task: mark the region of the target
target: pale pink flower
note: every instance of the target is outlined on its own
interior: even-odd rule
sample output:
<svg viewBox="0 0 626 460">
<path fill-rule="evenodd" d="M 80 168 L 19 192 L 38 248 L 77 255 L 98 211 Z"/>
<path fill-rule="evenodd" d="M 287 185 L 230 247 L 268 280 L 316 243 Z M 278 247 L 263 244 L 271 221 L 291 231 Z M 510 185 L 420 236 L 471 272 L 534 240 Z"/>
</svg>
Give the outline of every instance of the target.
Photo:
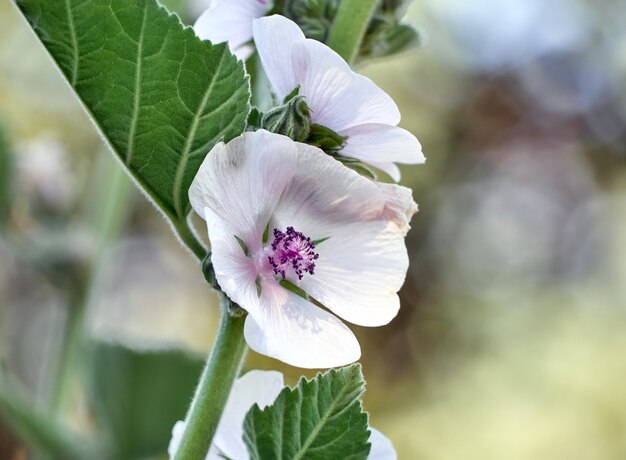
<svg viewBox="0 0 626 460">
<path fill-rule="evenodd" d="M 273 4 L 272 0 L 213 0 L 205 11 L 199 17 L 193 27 L 197 36 L 204 40 L 209 40 L 213 43 L 228 43 L 230 51 L 242 60 L 246 60 L 254 51 L 252 43 L 252 21 L 263 16 L 271 9 Z"/>
<path fill-rule="evenodd" d="M 425 162 L 419 142 L 410 132 L 397 126 L 400 120 L 400 113 L 392 98 L 365 76 L 353 72 L 348 64 L 336 53 L 321 42 L 307 38 L 296 24 L 283 16 L 275 15 L 254 20 L 253 29 L 254 41 L 265 71 L 277 98 L 281 101 L 297 87 L 310 109 L 313 123 L 322 125 L 349 139 L 341 151 L 341 155 L 358 159 L 384 171 L 396 181 L 400 180 L 400 172 L 395 163 L 416 164 Z"/>
<path fill-rule="evenodd" d="M 360 326 L 382 326 L 395 317 L 400 305 L 397 292 L 403 284 L 408 266 L 408 258 L 404 240 L 408 219 L 417 208 L 404 187 L 395 194 L 401 197 L 390 204 L 388 190 L 344 166 L 315 147 L 295 142 L 287 137 L 262 131 L 246 133 L 227 144 L 220 143 L 208 154 L 190 188 L 189 197 L 194 210 L 206 220 L 212 249 L 212 260 L 218 284 L 228 296 L 248 312 L 245 327 L 245 337 L 250 347 L 258 352 L 303 368 L 326 368 L 347 364 L 360 358 L 360 347 L 354 335 L 337 316 Z M 307 293 L 299 295 L 287 287 L 286 282 Z"/>
</svg>

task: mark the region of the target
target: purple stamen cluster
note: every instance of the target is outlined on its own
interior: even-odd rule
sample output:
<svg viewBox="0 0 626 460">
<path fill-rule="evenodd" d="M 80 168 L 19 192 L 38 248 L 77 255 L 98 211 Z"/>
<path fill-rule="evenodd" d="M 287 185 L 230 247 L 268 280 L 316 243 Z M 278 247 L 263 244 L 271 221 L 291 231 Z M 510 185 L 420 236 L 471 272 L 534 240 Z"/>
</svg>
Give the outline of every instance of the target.
<svg viewBox="0 0 626 460">
<path fill-rule="evenodd" d="M 268 257 L 270 263 L 273 268 L 274 274 L 280 276 L 285 279 L 287 270 L 292 269 L 299 279 L 302 279 L 305 273 L 314 274 L 315 265 L 314 261 L 319 258 L 319 254 L 314 251 L 315 245 L 310 238 L 299 232 L 295 231 L 293 227 L 287 227 L 286 233 L 274 228 L 273 233 L 274 239 L 271 245 L 272 253 Z"/>
</svg>

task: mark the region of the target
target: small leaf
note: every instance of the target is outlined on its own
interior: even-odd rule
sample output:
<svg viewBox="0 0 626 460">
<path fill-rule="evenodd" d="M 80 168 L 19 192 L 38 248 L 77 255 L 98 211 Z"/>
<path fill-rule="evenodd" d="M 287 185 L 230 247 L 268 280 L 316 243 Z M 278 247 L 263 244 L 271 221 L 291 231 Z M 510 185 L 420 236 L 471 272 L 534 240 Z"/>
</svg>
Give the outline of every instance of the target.
<svg viewBox="0 0 626 460">
<path fill-rule="evenodd" d="M 367 458 L 370 450 L 367 414 L 363 411 L 360 398 L 364 390 L 364 382 L 359 364 L 316 375 L 315 379 L 310 381 L 302 379 L 295 389 L 285 388 L 273 404 L 261 411 L 256 404 L 248 413 L 244 422 L 244 440 L 252 460 L 323 459 L 337 458 L 354 460 Z"/>
<path fill-rule="evenodd" d="M 243 132 L 248 112 L 249 90 L 243 64 L 232 55 L 225 44 L 213 45 L 196 37 L 192 29 L 183 27 L 177 16 L 170 14 L 154 0 L 16 0 L 17 5 L 55 61 L 117 156 L 165 214 L 173 220 L 182 221 L 189 212 L 188 188 L 206 154 L 220 140 L 228 141 Z"/>
</svg>

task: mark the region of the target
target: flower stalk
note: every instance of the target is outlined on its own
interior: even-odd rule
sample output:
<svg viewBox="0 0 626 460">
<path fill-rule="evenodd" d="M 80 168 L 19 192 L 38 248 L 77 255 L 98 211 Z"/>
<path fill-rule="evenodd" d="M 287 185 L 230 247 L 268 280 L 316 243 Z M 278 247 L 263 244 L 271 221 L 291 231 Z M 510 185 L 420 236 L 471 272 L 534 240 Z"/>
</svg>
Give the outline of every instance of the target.
<svg viewBox="0 0 626 460">
<path fill-rule="evenodd" d="M 361 43 L 379 0 L 344 0 L 341 5 L 333 24 L 329 34 L 328 45 L 348 62 L 348 64 L 353 64 L 358 54 Z"/>
<path fill-rule="evenodd" d="M 245 315 L 233 315 L 227 305 L 227 299 L 223 296 L 222 303 L 222 317 L 220 327 L 213 347 L 206 364 L 189 410 L 186 417 L 186 425 L 180 445 L 175 454 L 174 460 L 195 460 L 205 458 L 210 447 L 233 384 L 239 373 L 247 349 L 243 334 Z"/>
<path fill-rule="evenodd" d="M 207 257 L 208 251 L 197 238 L 186 219 L 180 219 L 171 221 L 176 234 L 184 246 L 186 246 L 193 255 L 201 262 Z"/>
</svg>

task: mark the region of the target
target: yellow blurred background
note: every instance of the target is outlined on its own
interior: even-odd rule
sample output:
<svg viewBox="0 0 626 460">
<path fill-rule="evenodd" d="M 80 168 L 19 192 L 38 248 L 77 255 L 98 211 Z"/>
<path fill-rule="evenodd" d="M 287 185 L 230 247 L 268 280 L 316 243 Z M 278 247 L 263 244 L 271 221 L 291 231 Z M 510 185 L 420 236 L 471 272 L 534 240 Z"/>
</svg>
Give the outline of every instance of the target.
<svg viewBox="0 0 626 460">
<path fill-rule="evenodd" d="M 396 99 L 403 116 L 401 125 L 417 135 L 427 158 L 427 165 L 403 168 L 403 184 L 412 187 L 420 208 L 407 239 L 411 262 L 399 315 L 387 328 L 355 328 L 363 348 L 362 364 L 368 384 L 365 401 L 373 425 L 391 438 L 401 459 L 438 460 L 615 460 L 626 459 L 626 26 L 626 2 L 569 0 L 414 0 L 407 16 L 423 33 L 424 45 L 420 50 L 366 64 L 360 69 Z M 15 9 L 7 1 L 0 3 L 0 124 L 11 158 L 0 166 L 0 184 L 9 184 L 9 213 L 0 219 L 0 363 L 44 405 L 68 311 L 76 300 L 76 286 L 84 286 L 89 337 L 141 350 L 181 348 L 201 358 L 209 349 L 218 319 L 217 303 L 193 259 L 179 246 L 167 224 L 123 174 L 51 60 Z M 70 392 L 68 425 L 81 430 L 91 418 L 79 385 Z M 246 368 L 281 369 L 293 384 L 303 372 L 250 352 Z M 0 427 L 0 458 L 21 458 L 24 452 L 9 431 Z M 189 23 L 202 8 L 200 0 L 178 6 Z"/>
</svg>

